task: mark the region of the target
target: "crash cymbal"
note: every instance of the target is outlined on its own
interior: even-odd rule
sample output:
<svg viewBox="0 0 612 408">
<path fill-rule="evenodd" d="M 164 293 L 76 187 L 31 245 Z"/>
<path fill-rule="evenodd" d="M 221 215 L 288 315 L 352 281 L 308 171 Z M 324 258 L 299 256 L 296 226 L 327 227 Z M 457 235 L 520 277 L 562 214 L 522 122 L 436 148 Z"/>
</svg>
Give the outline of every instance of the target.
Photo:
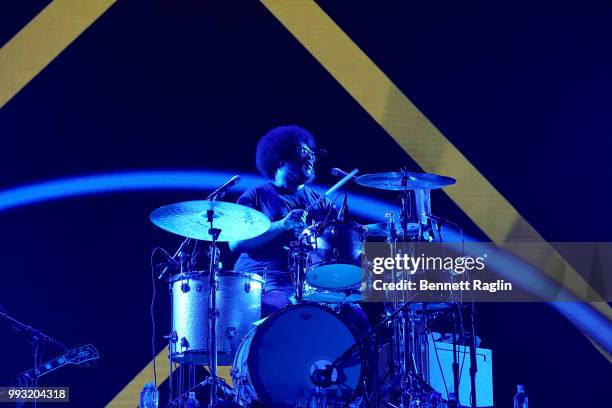
<svg viewBox="0 0 612 408">
<path fill-rule="evenodd" d="M 150 220 L 158 227 L 175 234 L 199 240 L 212 241 L 212 237 L 208 232 L 210 225 L 207 219 L 207 210 L 214 210 L 213 227 L 222 230 L 217 241 L 224 242 L 249 239 L 257 236 L 267 231 L 271 224 L 267 216 L 256 210 L 242 205 L 226 202 L 201 200 L 181 202 L 160 207 L 151 213 Z"/>
<path fill-rule="evenodd" d="M 387 237 L 390 231 L 388 222 L 383 222 L 381 223 L 377 223 L 365 225 L 366 229 L 366 235 L 369 237 Z M 416 223 L 409 223 L 407 226 L 407 235 L 413 235 L 418 234 L 419 230 L 419 225 Z M 395 227 L 397 236 L 402 236 L 402 230 L 400 225 L 396 223 Z"/>
<path fill-rule="evenodd" d="M 435 174 L 406 172 L 387 172 L 383 173 L 368 174 L 357 177 L 354 181 L 361 185 L 374 188 L 394 191 L 423 189 L 424 190 L 430 190 L 439 188 L 456 183 L 456 180 L 452 178 Z"/>
</svg>

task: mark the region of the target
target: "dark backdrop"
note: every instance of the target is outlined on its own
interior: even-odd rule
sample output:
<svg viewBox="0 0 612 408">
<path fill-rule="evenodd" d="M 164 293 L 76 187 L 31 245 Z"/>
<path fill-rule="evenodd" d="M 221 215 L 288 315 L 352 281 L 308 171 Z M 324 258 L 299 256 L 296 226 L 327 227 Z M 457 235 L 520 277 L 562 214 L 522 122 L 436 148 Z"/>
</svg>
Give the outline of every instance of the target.
<svg viewBox="0 0 612 408">
<path fill-rule="evenodd" d="M 330 165 L 372 172 L 417 166 L 259 2 L 166 1 L 119 1 L 0 111 L 2 139 L 0 187 L 6 189 L 39 181 L 77 175 L 141 169 L 196 169 L 254 173 L 253 155 L 257 138 L 274 125 L 296 123 L 312 130 L 330 154 L 319 169 L 323 185 L 333 180 L 326 174 Z M 609 114 L 612 89 L 612 7 L 610 1 L 586 1 L 567 5 L 556 2 L 474 2 L 458 4 L 452 1 L 367 3 L 320 1 L 322 7 L 501 192 L 548 241 L 605 241 L 611 239 L 608 219 L 611 133 Z M 110 400 L 150 359 L 149 303 L 151 294 L 149 252 L 158 244 L 172 250 L 180 240 L 150 226 L 147 215 L 160 204 L 203 197 L 205 192 L 156 191 L 73 198 L 0 212 L 2 234 L 0 304 L 15 316 L 71 345 L 93 342 L 104 356 L 99 365 L 85 369 L 67 369 L 44 378 L 45 385 L 70 385 L 74 406 L 101 406 Z M 478 306 L 478 333 L 493 352 L 496 407 L 510 407 L 516 383 L 525 383 L 533 407 L 599 406 L 609 399 L 610 365 L 570 323 L 546 304 L 487 304 Z M 0 370 L 4 375 L 30 367 L 29 345 L 5 323 L 0 323 Z M 0 44 L 4 43 L 49 2 L 25 0 L 0 2 Z M 463 224 L 472 235 L 480 233 L 443 193 L 434 196 L 434 211 Z M 167 295 L 160 289 L 158 343 L 167 329 Z M 386 193 L 373 196 L 391 199 Z"/>
</svg>

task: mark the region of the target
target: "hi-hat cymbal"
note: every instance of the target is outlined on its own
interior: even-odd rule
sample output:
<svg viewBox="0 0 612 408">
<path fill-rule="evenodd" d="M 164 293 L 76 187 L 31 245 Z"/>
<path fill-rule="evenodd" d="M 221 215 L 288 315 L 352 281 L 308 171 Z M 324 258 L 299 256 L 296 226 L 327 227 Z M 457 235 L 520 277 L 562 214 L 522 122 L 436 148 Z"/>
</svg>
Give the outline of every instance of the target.
<svg viewBox="0 0 612 408">
<path fill-rule="evenodd" d="M 213 227 L 222 230 L 217 241 L 224 242 L 249 239 L 257 236 L 267 231 L 271 224 L 267 216 L 256 210 L 242 205 L 226 202 L 201 200 L 181 202 L 160 207 L 151 213 L 150 220 L 158 227 L 175 234 L 199 240 L 212 241 L 212 237 L 209 233 L 210 224 L 207 217 L 207 210 L 214 210 Z"/>
<path fill-rule="evenodd" d="M 393 191 L 412 190 L 430 190 L 439 188 L 456 183 L 456 180 L 452 178 L 435 174 L 406 172 L 387 172 L 383 173 L 368 174 L 357 177 L 354 181 L 361 185 L 374 188 Z"/>
<path fill-rule="evenodd" d="M 383 222 L 381 223 L 377 223 L 365 225 L 366 229 L 366 235 L 370 237 L 386 237 L 390 234 L 389 223 L 387 222 Z M 419 233 L 419 225 L 416 223 L 408 223 L 407 228 L 407 235 L 415 235 Z M 399 224 L 395 224 L 396 234 L 398 237 L 403 235 L 401 226 Z"/>
</svg>

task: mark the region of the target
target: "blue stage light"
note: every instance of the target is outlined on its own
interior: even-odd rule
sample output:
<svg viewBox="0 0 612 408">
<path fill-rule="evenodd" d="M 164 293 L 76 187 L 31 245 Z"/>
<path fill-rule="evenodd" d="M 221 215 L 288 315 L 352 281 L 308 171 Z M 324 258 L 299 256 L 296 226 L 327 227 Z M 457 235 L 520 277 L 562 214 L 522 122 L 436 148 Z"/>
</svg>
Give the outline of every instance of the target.
<svg viewBox="0 0 612 408">
<path fill-rule="evenodd" d="M 152 170 L 144 171 L 88 175 L 72 177 L 35 183 L 17 187 L 0 192 L 0 211 L 7 210 L 12 208 L 65 198 L 125 191 L 184 190 L 196 190 L 201 192 L 218 187 L 234 175 L 233 173 L 215 171 L 195 170 Z M 356 214 L 368 219 L 377 219 L 391 208 L 390 203 L 355 194 L 350 194 L 351 211 Z M 241 181 L 233 190 L 242 191 L 264 183 L 268 180 L 258 175 L 241 175 Z M 314 186 L 315 190 L 322 192 L 326 190 L 324 186 Z"/>
<path fill-rule="evenodd" d="M 110 193 L 122 191 L 187 190 L 197 190 L 201 192 L 218 187 L 234 175 L 233 173 L 201 170 L 152 170 L 144 171 L 100 174 L 74 177 L 47 181 L 16 187 L 0 192 L 0 211 L 63 198 Z M 570 320 L 583 332 L 595 340 L 608 352 L 612 352 L 612 325 L 609 320 L 597 312 L 588 304 L 576 302 L 558 302 L 550 304 Z M 351 193 L 349 197 L 351 204 L 351 212 L 367 219 L 380 221 L 381 215 L 395 208 L 390 203 Z M 256 186 L 268 180 L 256 175 L 242 175 L 241 183 L 233 189 L 240 191 Z M 452 236 L 447 234 L 449 241 L 459 242 L 461 237 L 457 235 Z M 326 190 L 324 186 L 315 186 L 315 190 L 322 192 Z M 465 241 L 475 241 L 470 236 L 464 236 Z M 514 272 L 519 272 L 515 267 Z"/>
</svg>

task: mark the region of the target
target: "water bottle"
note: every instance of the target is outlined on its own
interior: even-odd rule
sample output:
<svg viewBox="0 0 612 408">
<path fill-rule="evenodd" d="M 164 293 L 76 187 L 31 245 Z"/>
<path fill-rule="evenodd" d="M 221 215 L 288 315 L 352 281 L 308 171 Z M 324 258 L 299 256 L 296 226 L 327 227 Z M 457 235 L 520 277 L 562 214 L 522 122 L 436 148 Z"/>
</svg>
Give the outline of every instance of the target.
<svg viewBox="0 0 612 408">
<path fill-rule="evenodd" d="M 524 390 L 524 386 L 522 384 L 518 384 L 517 387 L 517 392 L 514 398 L 513 408 L 528 408 L 528 399 L 526 394 Z"/>
<path fill-rule="evenodd" d="M 295 408 L 308 408 L 308 400 L 306 399 L 304 394 L 305 394 L 303 389 L 299 389 L 297 397 L 295 401 Z"/>
<path fill-rule="evenodd" d="M 139 408 L 158 408 L 159 393 L 153 382 L 145 384 L 140 394 Z"/>
<path fill-rule="evenodd" d="M 186 408 L 190 408 L 199 407 L 200 405 L 198 401 L 195 396 L 195 392 L 189 392 L 189 396 L 184 406 Z"/>
<path fill-rule="evenodd" d="M 459 405 L 458 401 L 456 399 L 456 395 L 454 391 L 452 390 L 451 389 L 448 393 L 448 403 L 447 405 L 452 408 L 457 408 Z"/>
</svg>

